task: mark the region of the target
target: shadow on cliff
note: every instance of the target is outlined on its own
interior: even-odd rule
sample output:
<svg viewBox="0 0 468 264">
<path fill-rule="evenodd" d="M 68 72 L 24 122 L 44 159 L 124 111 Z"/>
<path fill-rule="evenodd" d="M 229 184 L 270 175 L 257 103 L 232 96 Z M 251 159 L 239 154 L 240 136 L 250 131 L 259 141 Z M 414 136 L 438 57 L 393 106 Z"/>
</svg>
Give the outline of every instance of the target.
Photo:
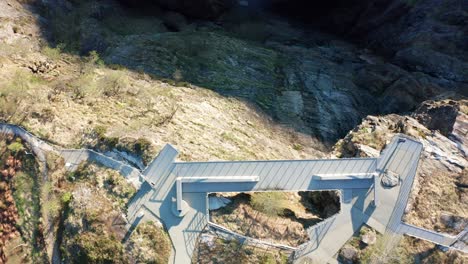
<svg viewBox="0 0 468 264">
<path fill-rule="evenodd" d="M 96 51 L 100 60 L 109 67 L 115 69 L 125 69 L 146 74 L 155 79 L 177 86 L 191 87 L 194 85 L 213 90 L 223 96 L 245 100 L 272 117 L 276 122 L 305 134 L 314 136 L 331 145 L 360 121 L 361 116 L 353 116 L 348 123 L 338 119 L 324 119 L 323 123 L 319 122 L 321 113 L 312 107 L 313 103 L 305 102 L 301 95 L 305 80 L 299 80 L 299 84 L 288 84 L 289 73 L 284 71 L 294 72 L 294 67 L 300 67 L 300 63 L 277 49 L 265 46 L 266 40 L 272 38 L 280 42 L 300 38 L 298 31 L 286 28 L 281 32 L 275 32 L 277 25 L 269 25 L 252 10 L 238 8 L 214 20 L 203 20 L 185 17 L 179 13 L 162 9 L 156 6 L 145 6 L 145 8 L 133 8 L 110 1 L 98 2 L 86 1 L 76 4 L 56 0 L 46 5 L 42 4 L 39 12 L 44 18 L 42 25 L 44 37 L 49 46 L 57 48 L 64 52 L 86 57 L 91 52 Z"/>
<path fill-rule="evenodd" d="M 42 24 L 44 36 L 49 46 L 61 48 L 63 52 L 85 56 L 94 50 L 108 67 L 117 69 L 124 68 L 149 75 L 153 78 L 177 86 L 191 87 L 195 85 L 213 90 L 223 96 L 241 99 L 252 103 L 280 123 L 302 133 L 314 136 L 331 145 L 359 123 L 368 114 L 403 113 L 413 110 L 422 101 L 444 92 L 445 88 L 458 87 L 445 79 L 436 79 L 431 75 L 410 72 L 358 48 L 341 43 L 336 36 L 325 36 L 304 26 L 300 29 L 284 25 L 292 21 L 287 12 L 300 18 L 292 23 L 299 23 L 312 14 L 326 16 L 334 9 L 333 4 L 325 3 L 308 13 L 300 8 L 301 1 L 290 11 L 292 5 L 281 6 L 286 1 L 276 1 L 275 11 L 282 19 L 266 20 L 253 9 L 237 8 L 212 20 L 201 20 L 152 5 L 141 8 L 124 7 L 113 1 L 83 1 L 79 3 L 55 0 L 43 5 L 39 13 L 45 18 Z M 340 21 L 334 21 L 336 29 L 345 22 L 355 26 L 352 30 L 365 32 L 354 36 L 361 36 L 370 30 L 358 22 L 356 6 L 349 15 L 332 16 Z M 397 20 L 407 9 L 398 9 L 401 13 L 389 18 Z M 343 11 L 343 6 L 337 4 L 336 9 Z M 267 1 L 257 1 L 259 6 Z M 322 22 L 314 26 L 323 26 Z"/>
</svg>

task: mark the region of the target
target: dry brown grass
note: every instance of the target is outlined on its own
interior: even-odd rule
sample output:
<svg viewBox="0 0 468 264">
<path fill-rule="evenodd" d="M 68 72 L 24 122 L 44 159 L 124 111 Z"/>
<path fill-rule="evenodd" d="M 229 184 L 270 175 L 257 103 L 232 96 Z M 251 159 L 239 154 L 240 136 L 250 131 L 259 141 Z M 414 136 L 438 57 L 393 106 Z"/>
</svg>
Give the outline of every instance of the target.
<svg viewBox="0 0 468 264">
<path fill-rule="evenodd" d="M 399 258 L 393 263 L 407 263 L 436 264 L 463 264 L 468 262 L 468 255 L 457 251 L 452 251 L 444 252 L 436 245 L 426 241 L 406 236 L 405 235 L 396 249 L 396 253 Z"/>
<path fill-rule="evenodd" d="M 242 193 L 238 194 L 234 193 L 226 195 L 233 201 L 224 207 L 217 210 L 210 211 L 211 220 L 215 223 L 222 225 L 235 232 L 248 236 L 279 244 L 283 244 L 293 246 L 297 246 L 309 240 L 306 228 L 323 220 L 314 213 L 320 214 L 315 208 L 311 208 L 311 204 L 304 201 L 306 196 L 302 196 L 294 192 L 258 192 L 256 193 Z"/>
<path fill-rule="evenodd" d="M 456 185 L 458 173 L 445 173 L 439 172 L 431 175 L 427 175 L 420 184 L 421 188 L 414 201 L 412 211 L 406 215 L 406 222 L 429 229 L 456 234 L 457 234 L 464 229 L 465 225 L 448 226 L 440 219 L 443 214 L 453 215 L 465 219 L 465 222 L 468 221 L 468 208 L 461 198 L 462 194 L 460 189 Z M 463 224 L 463 219 L 458 221 Z"/>
<path fill-rule="evenodd" d="M 206 235 L 211 236 L 213 240 L 210 242 L 204 243 L 199 240 L 194 254 L 192 258 L 192 264 L 199 264 L 218 263 L 235 264 L 241 263 L 250 264 L 255 264 L 259 263 L 266 264 L 283 264 L 290 263 L 288 260 L 289 256 L 289 252 L 283 252 L 274 248 L 268 248 L 268 249 L 256 247 L 250 245 L 242 244 L 235 240 L 226 240 L 216 237 L 216 234 L 205 233 L 201 236 Z"/>
<path fill-rule="evenodd" d="M 83 65 L 83 59 L 69 55 L 64 55 L 56 61 L 60 75 L 50 76 L 26 90 L 27 98 L 22 101 L 28 106 L 24 119 L 20 122 L 34 133 L 67 147 L 79 147 L 85 145 L 88 139 L 83 136 L 97 126 L 107 127 L 107 136 L 120 138 L 127 137 L 139 138 L 144 137 L 150 139 L 158 150 L 166 143 L 173 143 L 180 151 L 180 158 L 186 160 L 209 160 L 310 158 L 324 155 L 320 151 L 323 147 L 316 139 L 308 135 L 301 134 L 276 124 L 266 115 L 250 104 L 236 99 L 223 97 L 209 90 L 196 87 L 179 87 L 158 81 L 145 74 L 119 69 L 115 70 L 102 66 L 90 64 Z M 11 59 L 0 73 L 0 83 L 9 81 L 22 66 Z M 294 147 L 300 143 L 301 148 Z M 38 53 L 33 56 L 43 56 Z M 104 94 L 113 95 L 109 97 Z"/>
</svg>

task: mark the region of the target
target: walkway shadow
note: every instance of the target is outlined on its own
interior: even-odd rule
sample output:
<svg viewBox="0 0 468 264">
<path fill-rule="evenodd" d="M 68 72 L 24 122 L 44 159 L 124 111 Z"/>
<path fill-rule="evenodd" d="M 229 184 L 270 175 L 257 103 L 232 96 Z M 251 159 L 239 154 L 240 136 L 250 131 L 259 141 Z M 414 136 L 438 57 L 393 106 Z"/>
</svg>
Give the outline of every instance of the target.
<svg viewBox="0 0 468 264">
<path fill-rule="evenodd" d="M 192 252 L 195 250 L 199 236 L 202 230 L 204 230 L 207 224 L 207 219 L 205 214 L 200 212 L 197 212 L 195 216 L 196 217 L 193 217 L 190 223 L 187 228 L 183 231 L 183 235 L 185 244 L 186 249 L 187 247 L 187 252 Z"/>
<path fill-rule="evenodd" d="M 137 216 L 137 218 L 132 222 L 130 227 L 126 234 L 125 235 L 122 241 L 123 242 L 125 243 L 130 237 L 133 232 L 143 219 L 144 216 L 142 214 L 141 216 Z"/>
<path fill-rule="evenodd" d="M 305 244 L 304 244 L 297 250 L 295 254 L 295 258 L 298 258 L 308 254 L 314 251 L 319 247 L 321 242 L 330 229 L 333 225 L 337 217 L 337 215 L 334 216 L 312 227 L 308 230 L 307 231 L 309 235 L 310 241 Z"/>
<path fill-rule="evenodd" d="M 143 182 L 139 190 L 129 202 L 128 205 L 128 209 L 127 216 L 130 221 L 135 218 L 138 211 L 144 204 L 148 199 L 148 197 L 147 197 L 153 190 L 150 185 L 146 182 Z"/>
<path fill-rule="evenodd" d="M 357 230 L 365 223 L 366 223 L 376 209 L 373 203 L 373 194 L 374 196 L 373 188 L 365 189 L 353 189 L 347 190 L 352 192 L 353 201 L 351 212 L 352 218 L 352 222 L 353 230 Z"/>
</svg>

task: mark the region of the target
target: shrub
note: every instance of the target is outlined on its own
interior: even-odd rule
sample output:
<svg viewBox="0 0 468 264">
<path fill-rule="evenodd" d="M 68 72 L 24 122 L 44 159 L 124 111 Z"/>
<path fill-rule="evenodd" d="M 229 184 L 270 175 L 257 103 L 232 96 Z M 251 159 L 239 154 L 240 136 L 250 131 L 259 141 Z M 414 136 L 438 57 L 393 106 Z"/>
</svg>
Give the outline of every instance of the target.
<svg viewBox="0 0 468 264">
<path fill-rule="evenodd" d="M 100 58 L 100 56 L 98 52 L 93 50 L 94 51 L 90 51 L 87 57 L 85 57 L 85 63 L 90 66 L 100 66 L 104 65 L 104 61 Z"/>
<path fill-rule="evenodd" d="M 176 69 L 173 74 L 173 76 L 172 76 L 175 81 L 178 82 L 182 80 L 183 78 L 182 71 L 180 69 Z"/>
<path fill-rule="evenodd" d="M 73 99 L 84 99 L 87 95 L 91 94 L 97 90 L 96 82 L 95 82 L 93 73 L 86 70 L 85 69 L 83 73 L 79 75 L 79 77 L 72 81 L 71 86 L 71 90 Z"/>
<path fill-rule="evenodd" d="M 15 74 L 8 83 L 4 84 L 0 84 L 1 87 L 0 92 L 0 120 L 3 120 L 7 122 L 15 122 L 15 120 L 22 120 L 28 113 L 27 108 L 29 107 L 24 102 L 28 95 L 27 91 L 38 79 L 33 77 L 30 73 L 19 71 L 15 73 Z"/>
<path fill-rule="evenodd" d="M 93 130 L 96 135 L 97 136 L 99 140 L 101 140 L 105 138 L 105 135 L 107 131 L 107 128 L 105 126 L 99 125 L 97 126 L 93 129 Z"/>
<path fill-rule="evenodd" d="M 44 46 L 41 51 L 42 53 L 51 59 L 55 60 L 59 60 L 60 59 L 62 55 L 62 51 L 64 47 L 64 45 L 63 44 L 59 44 L 54 48 L 48 46 Z"/>
<path fill-rule="evenodd" d="M 277 262 L 273 254 L 269 253 L 266 253 L 265 255 L 260 258 L 261 263 L 264 264 L 276 264 Z"/>
<path fill-rule="evenodd" d="M 112 72 L 109 74 L 105 76 L 100 80 L 99 85 L 102 90 L 103 94 L 110 97 L 119 95 L 121 92 L 125 90 L 128 85 L 128 79 L 126 75 L 121 72 L 116 71 L 118 72 Z"/>
<path fill-rule="evenodd" d="M 119 142 L 119 138 L 115 137 L 109 137 L 104 134 L 107 132 L 107 128 L 99 125 L 100 126 L 96 126 L 93 130 L 93 132 L 96 137 L 97 141 L 95 146 L 94 147 L 102 151 L 109 150 L 116 147 L 117 146 Z"/>
<path fill-rule="evenodd" d="M 159 264 L 168 263 L 169 258 L 171 250 L 170 240 L 168 236 L 161 227 L 156 226 L 153 222 L 148 222 L 138 225 L 135 231 L 132 235 L 130 239 L 130 245 L 132 245 L 133 251 L 132 253 L 137 263 L 152 263 Z"/>
<path fill-rule="evenodd" d="M 282 215 L 284 210 L 286 207 L 286 198 L 284 193 L 280 192 L 258 192 L 251 194 L 250 205 L 256 210 L 264 213 L 271 216 L 278 216 Z"/>
<path fill-rule="evenodd" d="M 293 149 L 298 151 L 302 151 L 304 148 L 301 144 L 297 143 L 294 143 L 293 145 Z"/>
<path fill-rule="evenodd" d="M 68 181 L 73 182 L 87 177 L 93 172 L 90 172 L 89 165 L 89 163 L 82 161 L 78 166 L 75 171 L 71 172 L 68 173 L 67 178 Z"/>
<path fill-rule="evenodd" d="M 24 150 L 24 147 L 20 140 L 19 142 L 18 140 L 14 142 L 7 146 L 8 150 L 9 150 L 15 154 L 16 154 Z"/>
<path fill-rule="evenodd" d="M 125 257 L 124 255 L 123 246 L 114 236 L 103 233 L 104 234 L 99 234 L 88 232 L 79 235 L 76 242 L 76 246 L 80 249 L 77 257 L 78 258 L 71 262 L 82 263 L 126 263 Z"/>
<path fill-rule="evenodd" d="M 61 200 L 63 204 L 67 204 L 71 201 L 72 197 L 72 193 L 70 192 L 66 192 L 62 195 Z"/>
<path fill-rule="evenodd" d="M 149 150 L 152 144 L 148 139 L 144 138 L 140 137 L 142 138 L 138 138 L 134 146 L 134 151 L 138 154 L 143 154 L 145 151 Z"/>
<path fill-rule="evenodd" d="M 136 189 L 132 185 L 128 183 L 122 175 L 115 171 L 107 171 L 106 176 L 104 182 L 104 187 L 109 194 L 116 200 L 121 208 L 125 208 L 126 205 L 131 198 L 136 193 Z"/>
<path fill-rule="evenodd" d="M 59 215 L 61 207 L 60 204 L 59 200 L 52 197 L 52 198 L 45 200 L 43 200 L 42 208 L 46 215 L 53 219 L 57 218 Z"/>
</svg>

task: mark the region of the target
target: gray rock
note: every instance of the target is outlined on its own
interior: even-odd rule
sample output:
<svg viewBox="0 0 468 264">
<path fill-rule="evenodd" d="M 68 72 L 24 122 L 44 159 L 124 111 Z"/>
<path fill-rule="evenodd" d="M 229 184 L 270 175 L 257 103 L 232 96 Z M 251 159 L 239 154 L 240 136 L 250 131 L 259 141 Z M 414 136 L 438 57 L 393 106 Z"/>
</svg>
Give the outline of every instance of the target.
<svg viewBox="0 0 468 264">
<path fill-rule="evenodd" d="M 400 177 L 399 174 L 395 173 L 391 171 L 388 170 L 383 173 L 381 181 L 382 183 L 385 187 L 393 187 L 397 185 L 398 185 Z"/>
<path fill-rule="evenodd" d="M 213 235 L 205 233 L 202 233 L 200 237 L 200 243 L 204 243 L 205 244 L 211 249 L 215 246 L 216 237 Z"/>
<path fill-rule="evenodd" d="M 440 216 L 440 220 L 445 226 L 449 227 L 453 227 L 454 225 L 454 220 L 455 220 L 452 215 L 444 213 L 443 212 Z"/>
<path fill-rule="evenodd" d="M 457 232 L 461 232 L 467 225 L 468 223 L 468 219 L 464 218 L 463 217 L 445 213 L 442 213 L 440 217 L 440 220 L 442 224 L 449 228 L 453 229 Z"/>
<path fill-rule="evenodd" d="M 376 233 L 375 232 L 371 230 L 372 231 L 369 231 L 363 235 L 362 234 L 361 241 L 367 245 L 372 245 L 376 243 L 377 237 Z"/>
<path fill-rule="evenodd" d="M 424 1 L 370 0 L 368 1 L 347 1 L 353 3 L 343 12 L 334 12 L 330 17 L 336 28 L 354 36 L 359 37 L 367 43 L 371 43 L 373 47 L 394 55 L 394 62 L 404 67 L 438 76 L 447 80 L 453 80 L 466 83 L 467 74 L 465 61 L 467 53 L 466 34 L 462 34 L 466 26 L 467 13 L 456 7 L 467 3 L 462 0 L 450 0 L 442 1 L 430 0 Z M 356 17 L 359 19 L 350 23 L 349 19 Z"/>
<path fill-rule="evenodd" d="M 211 196 L 210 198 L 209 196 L 209 209 L 212 210 L 216 210 L 225 206 L 230 203 L 231 203 L 231 200 L 224 197 Z"/>
<path fill-rule="evenodd" d="M 439 130 L 443 135 L 447 136 L 452 133 L 455 122 L 457 118 L 460 107 L 458 102 L 450 100 L 445 101 L 427 101 L 421 104 L 415 112 L 413 113 L 413 117 L 417 119 L 419 123 L 423 124 L 423 125 L 432 130 Z"/>
<path fill-rule="evenodd" d="M 351 264 L 355 262 L 358 258 L 359 256 L 359 252 L 357 249 L 350 245 L 346 245 L 340 250 L 339 257 L 340 257 L 342 262 L 347 264 Z"/>
</svg>

